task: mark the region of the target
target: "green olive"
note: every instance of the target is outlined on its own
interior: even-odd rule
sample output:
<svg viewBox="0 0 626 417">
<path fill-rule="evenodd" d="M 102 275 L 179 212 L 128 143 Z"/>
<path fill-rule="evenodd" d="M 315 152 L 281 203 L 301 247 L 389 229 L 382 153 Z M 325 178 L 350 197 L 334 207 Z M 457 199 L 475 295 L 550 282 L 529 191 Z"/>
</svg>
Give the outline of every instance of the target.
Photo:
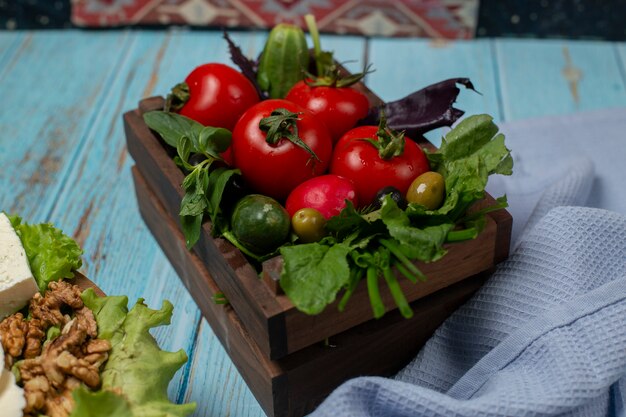
<svg viewBox="0 0 626 417">
<path fill-rule="evenodd" d="M 406 200 L 410 203 L 420 204 L 430 210 L 434 210 L 438 208 L 442 205 L 445 195 L 445 187 L 443 175 L 433 171 L 428 171 L 415 178 L 409 187 L 406 196 Z"/>
<path fill-rule="evenodd" d="M 316 242 L 322 239 L 326 234 L 325 228 L 326 220 L 322 214 L 318 210 L 311 208 L 302 208 L 294 214 L 291 220 L 292 229 L 298 237 L 303 243 L 309 243 Z"/>
</svg>

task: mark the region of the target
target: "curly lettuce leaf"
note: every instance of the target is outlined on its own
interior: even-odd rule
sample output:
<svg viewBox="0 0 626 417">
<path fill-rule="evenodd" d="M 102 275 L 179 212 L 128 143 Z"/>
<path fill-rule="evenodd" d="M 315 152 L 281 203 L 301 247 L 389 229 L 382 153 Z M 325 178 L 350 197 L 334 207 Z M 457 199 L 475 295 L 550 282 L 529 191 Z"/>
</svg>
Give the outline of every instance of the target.
<svg viewBox="0 0 626 417">
<path fill-rule="evenodd" d="M 128 297 L 122 296 L 99 297 L 89 288 L 82 295 L 85 305 L 93 311 L 98 325 L 98 337 L 109 340 L 113 348 L 101 374 L 103 391 L 121 390 L 127 402 L 132 417 L 184 417 L 195 411 L 195 404 L 173 404 L 168 400 L 167 389 L 170 381 L 179 368 L 188 360 L 184 351 L 168 352 L 161 350 L 156 341 L 150 333 L 151 328 L 169 324 L 173 309 L 172 304 L 165 300 L 160 310 L 149 309 L 140 298 L 130 312 L 127 307 Z M 84 396 L 83 400 L 91 403 L 95 408 L 100 397 Z M 72 414 L 72 417 L 91 417 L 91 414 Z"/>
<path fill-rule="evenodd" d="M 22 223 L 22 219 L 17 216 L 8 216 L 14 229 L 20 238 L 25 250 L 32 272 L 41 292 L 46 290 L 50 282 L 66 278 L 74 278 L 73 272 L 81 267 L 83 251 L 74 240 L 49 223 L 35 224 Z"/>
<path fill-rule="evenodd" d="M 469 206 L 476 201 L 484 197 L 488 176 L 494 174 L 511 175 L 513 166 L 513 159 L 504 142 L 504 135 L 500 134 L 491 116 L 483 114 L 468 117 L 462 121 L 443 138 L 441 146 L 438 151 L 427 154 L 432 169 L 442 174 L 445 179 L 445 184 L 447 195 L 443 206 L 429 214 L 447 215 L 454 221 L 464 214 Z M 418 215 L 421 209 L 409 206 L 408 212 L 410 216 Z"/>
<path fill-rule="evenodd" d="M 80 387 L 71 393 L 76 405 L 69 417 L 134 417 L 131 411 L 129 403 L 122 396 L 110 391 L 105 391 L 93 392 L 83 387 Z"/>
</svg>

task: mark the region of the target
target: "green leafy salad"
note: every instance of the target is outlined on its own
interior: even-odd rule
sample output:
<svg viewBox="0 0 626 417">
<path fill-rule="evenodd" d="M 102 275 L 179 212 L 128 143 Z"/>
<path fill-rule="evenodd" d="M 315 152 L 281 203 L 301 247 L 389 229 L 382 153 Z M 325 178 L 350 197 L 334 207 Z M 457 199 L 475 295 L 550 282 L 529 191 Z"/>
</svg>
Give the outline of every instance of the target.
<svg viewBox="0 0 626 417">
<path fill-rule="evenodd" d="M 441 174 L 445 180 L 446 195 L 442 205 L 433 211 L 421 205 L 410 203 L 402 210 L 388 194 L 379 209 L 361 214 L 350 205 L 325 225 L 330 235 L 319 242 L 284 246 L 279 250 L 285 260 L 280 283 L 286 294 L 301 311 L 310 314 L 320 313 L 328 304 L 334 302 L 340 290 L 345 289 L 339 308 L 343 309 L 361 279 L 366 279 L 369 296 L 374 316 L 381 317 L 385 311 L 378 286 L 379 276 L 383 278 L 402 314 L 407 318 L 412 316 L 412 311 L 400 288 L 396 277 L 392 271 L 393 266 L 403 276 L 415 283 L 426 278 L 412 261 L 434 262 L 446 255 L 444 243 L 461 241 L 475 238 L 484 226 L 486 212 L 507 207 L 506 197 L 498 198 L 496 204 L 486 209 L 466 214 L 471 205 L 484 198 L 488 176 L 492 174 L 511 175 L 514 161 L 504 143 L 504 138 L 488 114 L 465 118 L 442 139 L 442 145 L 438 151 L 427 154 L 432 170 Z"/>
<path fill-rule="evenodd" d="M 0 322 L 0 339 L 4 348 L 5 366 L 12 370 L 18 387 L 22 390 L 25 400 L 17 398 L 13 401 L 25 401 L 24 416 L 117 417 L 182 417 L 194 412 L 195 404 L 175 404 L 169 401 L 167 391 L 170 380 L 187 359 L 184 351 L 172 352 L 162 351 L 150 332 L 152 328 L 169 324 L 174 307 L 167 299 L 160 310 L 149 309 L 141 298 L 129 309 L 127 296 L 98 296 L 91 288 L 83 291 L 71 283 L 74 273 L 82 265 L 81 256 L 83 252 L 75 241 L 50 224 L 26 224 L 19 216 L 9 216 L 10 223 L 22 244 L 34 279 L 39 290 L 22 310 L 13 313 Z M 10 242 L 1 248 L 6 253 L 10 248 Z M 14 329 L 29 329 L 21 334 Z M 95 320 L 98 329 L 90 325 Z"/>
</svg>

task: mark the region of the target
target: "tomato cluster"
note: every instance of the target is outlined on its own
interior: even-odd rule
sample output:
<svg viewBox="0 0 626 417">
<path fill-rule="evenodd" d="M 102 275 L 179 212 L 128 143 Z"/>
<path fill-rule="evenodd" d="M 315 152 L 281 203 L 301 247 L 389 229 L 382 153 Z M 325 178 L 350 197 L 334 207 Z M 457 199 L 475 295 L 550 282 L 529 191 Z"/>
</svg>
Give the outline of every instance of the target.
<svg viewBox="0 0 626 417">
<path fill-rule="evenodd" d="M 195 69 L 186 79 L 185 99 L 176 111 L 207 126 L 222 127 L 232 131 L 232 141 L 227 162 L 240 171 L 243 179 L 253 192 L 271 197 L 280 203 L 294 222 L 302 222 L 295 225 L 294 230 L 304 230 L 300 240 L 311 241 L 310 236 L 321 235 L 306 229 L 310 223 L 318 226 L 342 210 L 349 200 L 357 209 L 375 205 L 382 189 L 394 189 L 404 197 L 415 179 L 430 169 L 425 154 L 416 143 L 382 124 L 378 126 L 355 126 L 367 115 L 370 106 L 367 96 L 352 86 L 317 85 L 309 78 L 294 85 L 283 99 L 261 99 L 254 84 L 240 72 L 224 64 L 206 64 Z"/>
</svg>

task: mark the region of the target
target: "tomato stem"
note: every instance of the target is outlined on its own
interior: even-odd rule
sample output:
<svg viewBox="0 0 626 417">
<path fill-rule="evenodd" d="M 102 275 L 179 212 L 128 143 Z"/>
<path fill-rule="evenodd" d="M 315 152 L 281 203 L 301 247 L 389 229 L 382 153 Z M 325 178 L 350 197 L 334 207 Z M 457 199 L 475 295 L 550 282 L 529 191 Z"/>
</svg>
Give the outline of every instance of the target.
<svg viewBox="0 0 626 417">
<path fill-rule="evenodd" d="M 397 156 L 401 156 L 404 152 L 405 140 L 404 132 L 397 132 L 387 127 L 385 113 L 381 110 L 380 120 L 376 134 L 377 138 L 376 139 L 364 138 L 362 140 L 366 141 L 379 150 L 379 157 L 385 161 Z"/>
<path fill-rule="evenodd" d="M 164 111 L 168 112 L 173 111 L 177 111 L 181 109 L 187 102 L 190 98 L 190 92 L 188 84 L 186 82 L 182 82 L 175 85 L 167 96 L 164 107 Z"/>
<path fill-rule="evenodd" d="M 315 153 L 298 135 L 297 121 L 299 120 L 299 113 L 295 113 L 283 108 L 279 108 L 271 112 L 270 116 L 263 118 L 259 123 L 259 128 L 266 133 L 266 142 L 272 145 L 276 145 L 280 140 L 284 138 L 307 151 L 311 156 L 311 158 L 319 162 L 321 161 Z"/>
</svg>

